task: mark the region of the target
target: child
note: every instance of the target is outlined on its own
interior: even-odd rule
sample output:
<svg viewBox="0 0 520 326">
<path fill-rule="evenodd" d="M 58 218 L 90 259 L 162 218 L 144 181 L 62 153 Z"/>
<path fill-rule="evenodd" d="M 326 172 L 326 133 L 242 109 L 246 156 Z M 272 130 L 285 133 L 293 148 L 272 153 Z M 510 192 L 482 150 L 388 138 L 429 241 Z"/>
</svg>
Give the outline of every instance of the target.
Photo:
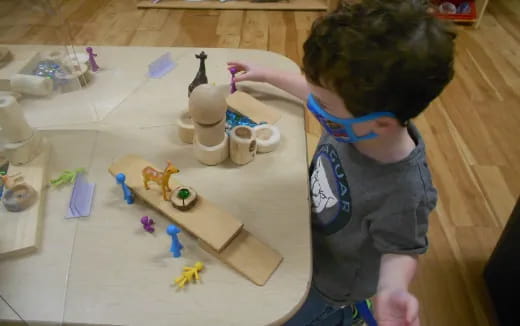
<svg viewBox="0 0 520 326">
<path fill-rule="evenodd" d="M 257 81 L 269 83 L 303 99 L 325 130 L 317 147 L 311 166 L 313 267 L 313 278 L 309 296 L 300 309 L 285 325 L 351 325 L 354 311 L 352 304 L 375 296 L 375 316 L 380 326 L 419 326 L 418 301 L 407 289 L 415 273 L 418 255 L 426 251 L 428 244 L 427 238 L 428 216 L 436 205 L 437 197 L 425 156 L 425 146 L 419 132 L 410 121 L 424 110 L 440 93 L 453 76 L 454 33 L 448 23 L 438 20 L 428 13 L 427 0 L 365 0 L 355 4 L 343 4 L 334 12 L 316 21 L 304 46 L 303 75 L 285 73 L 245 63 L 229 62 L 230 67 L 242 72 L 235 81 Z"/>
</svg>

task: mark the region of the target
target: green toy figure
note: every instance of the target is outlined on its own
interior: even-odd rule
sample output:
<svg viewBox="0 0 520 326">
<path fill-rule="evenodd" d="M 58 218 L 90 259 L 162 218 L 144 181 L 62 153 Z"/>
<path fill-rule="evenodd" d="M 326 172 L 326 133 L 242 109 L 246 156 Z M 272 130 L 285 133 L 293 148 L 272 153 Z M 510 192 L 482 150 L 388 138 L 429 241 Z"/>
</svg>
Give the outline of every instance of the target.
<svg viewBox="0 0 520 326">
<path fill-rule="evenodd" d="M 65 184 L 70 184 L 75 182 L 77 175 L 81 173 L 85 173 L 87 171 L 83 168 L 79 168 L 75 170 L 74 171 L 66 170 L 57 178 L 50 181 L 50 183 L 53 187 L 57 187 L 61 186 Z"/>
</svg>

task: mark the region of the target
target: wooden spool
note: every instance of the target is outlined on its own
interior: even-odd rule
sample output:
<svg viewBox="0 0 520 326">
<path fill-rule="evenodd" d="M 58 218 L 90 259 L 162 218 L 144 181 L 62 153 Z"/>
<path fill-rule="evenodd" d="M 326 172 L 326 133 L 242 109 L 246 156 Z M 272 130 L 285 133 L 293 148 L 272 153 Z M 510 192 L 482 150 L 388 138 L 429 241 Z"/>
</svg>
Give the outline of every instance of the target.
<svg viewBox="0 0 520 326">
<path fill-rule="evenodd" d="M 230 139 L 230 156 L 232 161 L 237 164 L 242 165 L 246 164 L 253 160 L 256 154 L 257 149 L 257 145 L 255 133 L 254 129 L 248 126 L 242 126 L 240 125 L 235 127 L 231 130 Z"/>
<path fill-rule="evenodd" d="M 227 106 L 225 99 L 224 88 L 221 86 L 214 86 L 207 84 L 203 84 L 194 89 L 189 99 L 189 110 L 195 129 L 195 134 L 202 145 L 210 147 L 215 146 L 223 142 L 225 135 L 225 122 Z"/>
<path fill-rule="evenodd" d="M 197 195 L 196 191 L 192 188 L 188 186 L 178 186 L 171 192 L 170 200 L 173 206 L 178 209 L 182 211 L 186 211 L 192 208 L 195 204 L 197 200 Z M 185 191 L 187 190 L 189 194 L 187 198 L 183 198 L 183 191 Z"/>
<path fill-rule="evenodd" d="M 194 154 L 197 159 L 202 163 L 208 165 L 216 165 L 222 162 L 228 158 L 229 154 L 229 139 L 228 135 L 224 132 L 224 140 L 220 144 L 213 146 L 206 146 L 202 144 L 201 145 L 196 134 L 194 137 Z"/>
<path fill-rule="evenodd" d="M 17 165 L 25 164 L 32 160 L 39 152 L 42 138 L 38 131 L 32 129 L 27 123 L 23 112 L 14 97 L 10 96 L 2 96 L 0 99 L 0 127 L 2 128 L 7 139 L 7 143 L 3 146 L 4 153 L 3 153 L 12 164 Z"/>
<path fill-rule="evenodd" d="M 71 72 L 61 73 L 59 72 L 55 74 L 57 78 L 61 79 L 62 89 L 63 92 L 68 92 L 76 90 L 78 87 L 78 82 L 81 87 L 85 87 L 90 81 L 91 76 L 89 73 L 89 67 L 85 64 L 80 63 L 79 65 L 75 64 L 67 67 Z"/>
<path fill-rule="evenodd" d="M 195 131 L 194 130 L 194 126 L 189 111 L 184 111 L 181 115 L 177 120 L 178 134 L 179 138 L 185 143 L 192 144 Z"/>
<path fill-rule="evenodd" d="M 225 93 L 228 92 L 227 85 L 225 89 L 220 86 L 213 86 L 206 83 L 195 88 L 189 99 L 189 110 L 193 121 L 203 125 L 211 125 L 220 121 L 225 118 L 227 108 L 227 104 L 225 98 Z"/>
<path fill-rule="evenodd" d="M 223 119 L 215 124 L 211 125 L 202 125 L 196 122 L 193 123 L 195 129 L 195 133 L 199 141 L 202 145 L 209 146 L 215 146 L 219 144 L 224 140 L 225 136 L 225 129 L 226 121 L 227 120 Z"/>
</svg>

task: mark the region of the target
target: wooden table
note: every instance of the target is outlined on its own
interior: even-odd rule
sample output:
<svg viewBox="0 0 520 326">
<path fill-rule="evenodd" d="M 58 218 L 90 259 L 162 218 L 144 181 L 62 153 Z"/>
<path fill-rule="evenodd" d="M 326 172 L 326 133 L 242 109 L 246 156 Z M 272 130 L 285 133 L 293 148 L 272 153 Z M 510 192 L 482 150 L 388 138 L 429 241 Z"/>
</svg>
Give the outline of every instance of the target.
<svg viewBox="0 0 520 326">
<path fill-rule="evenodd" d="M 24 98 L 20 102 L 31 124 L 40 127 L 52 146 L 49 174 L 54 177 L 64 170 L 85 167 L 88 171 L 88 180 L 96 184 L 92 215 L 88 218 L 64 219 L 71 192 L 71 186 L 58 190 L 50 189 L 47 194 L 42 243 L 37 253 L 0 260 L 0 293 L 25 320 L 50 324 L 65 323 L 144 325 L 253 325 L 278 324 L 298 308 L 306 294 L 311 274 L 311 256 L 306 147 L 302 103 L 282 92 L 263 84 L 245 84 L 241 88 L 281 111 L 282 118 L 277 124 L 282 132 L 282 143 L 276 152 L 257 156 L 252 163 L 238 168 L 229 162 L 213 167 L 204 166 L 194 158 L 191 146 L 178 140 L 175 120 L 187 105 L 187 87 L 197 71 L 198 63 L 193 56 L 202 49 L 188 48 L 94 47 L 102 69 L 85 89 L 44 99 Z M 182 232 L 179 238 L 185 247 L 182 258 L 174 259 L 169 251 L 171 240 L 165 231 L 169 221 L 144 204 L 127 205 L 122 199 L 122 191 L 106 170 L 113 160 L 130 153 L 137 154 L 159 166 L 169 159 L 182 171 L 175 179 L 194 187 L 208 199 L 220 205 L 242 221 L 254 235 L 282 254 L 284 260 L 264 287 L 256 286 L 200 248 L 194 239 Z M 264 51 L 221 49 L 204 49 L 208 54 L 206 65 L 209 80 L 218 84 L 230 81 L 225 62 L 232 59 L 247 60 L 289 71 L 298 71 L 298 67 L 286 57 Z M 202 284 L 190 284 L 181 292 L 171 285 L 184 266 L 203 260 L 207 268 L 201 273 Z M 165 52 L 170 52 L 177 67 L 161 79 L 147 79 L 147 65 Z M 16 57 L 9 69 L 0 72 L 0 77 L 21 65 L 37 51 L 48 50 L 51 46 L 8 46 Z M 155 234 L 145 233 L 139 219 L 145 215 L 155 218 L 157 225 Z M 5 305 L 0 305 L 0 319 L 16 319 Z"/>
</svg>

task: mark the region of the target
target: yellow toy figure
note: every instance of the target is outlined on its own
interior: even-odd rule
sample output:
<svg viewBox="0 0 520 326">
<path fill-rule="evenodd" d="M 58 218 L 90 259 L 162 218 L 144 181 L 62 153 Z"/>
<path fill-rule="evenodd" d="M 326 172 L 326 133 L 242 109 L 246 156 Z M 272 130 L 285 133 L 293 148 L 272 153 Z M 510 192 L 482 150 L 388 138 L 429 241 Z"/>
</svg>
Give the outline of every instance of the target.
<svg viewBox="0 0 520 326">
<path fill-rule="evenodd" d="M 201 262 L 196 262 L 194 266 L 195 267 L 184 267 L 184 272 L 183 270 L 182 275 L 177 278 L 176 277 L 175 283 L 181 288 L 183 288 L 186 283 L 191 281 L 194 280 L 199 280 L 199 273 L 204 267 L 203 263 Z"/>
</svg>

